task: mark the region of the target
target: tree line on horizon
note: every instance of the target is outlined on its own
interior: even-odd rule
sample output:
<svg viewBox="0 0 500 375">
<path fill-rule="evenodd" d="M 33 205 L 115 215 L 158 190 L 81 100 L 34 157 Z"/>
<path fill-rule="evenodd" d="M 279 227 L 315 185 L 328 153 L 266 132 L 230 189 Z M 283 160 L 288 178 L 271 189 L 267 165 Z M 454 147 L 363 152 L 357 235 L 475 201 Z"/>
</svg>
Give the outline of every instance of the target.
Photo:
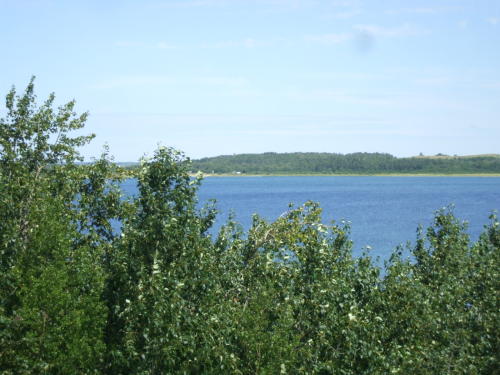
<svg viewBox="0 0 500 375">
<path fill-rule="evenodd" d="M 238 172 L 249 174 L 392 174 L 460 174 L 489 173 L 496 174 L 500 173 L 500 157 L 491 155 L 483 155 L 463 157 L 454 156 L 450 157 L 439 154 L 434 157 L 411 157 L 399 158 L 387 153 L 351 153 L 347 154 L 333 153 L 278 153 L 270 152 L 259 154 L 246 154 L 226 155 L 197 159 L 192 161 L 192 170 L 207 173 L 224 174 Z"/>
<path fill-rule="evenodd" d="M 53 94 L 41 106 L 36 106 L 33 79 L 21 96 L 13 88 L 6 97 L 6 116 L 0 119 L 0 374 L 341 374 L 345 375 L 376 374 L 496 374 L 499 368 L 500 282 L 500 224 L 495 214 L 476 243 L 470 241 L 465 225 L 448 210 L 438 211 L 431 227 L 419 230 L 410 260 L 402 256 L 402 250 L 397 248 L 381 270 L 368 253 L 354 258 L 348 225 L 322 223 L 320 206 L 312 202 L 292 207 L 273 223 L 254 215 L 251 228 L 247 231 L 231 219 L 214 235 L 209 232 L 217 213 L 215 205 L 197 207 L 197 190 L 202 180 L 190 176 L 191 165 L 181 152 L 160 147 L 151 159 L 143 160 L 136 172 L 138 195 L 124 197 L 119 183 L 129 175 L 110 159 L 107 151 L 92 164 L 82 164 L 77 148 L 91 141 L 92 136 L 71 136 L 75 130 L 80 134 L 87 116 L 74 113 L 74 101 L 53 110 Z"/>
</svg>

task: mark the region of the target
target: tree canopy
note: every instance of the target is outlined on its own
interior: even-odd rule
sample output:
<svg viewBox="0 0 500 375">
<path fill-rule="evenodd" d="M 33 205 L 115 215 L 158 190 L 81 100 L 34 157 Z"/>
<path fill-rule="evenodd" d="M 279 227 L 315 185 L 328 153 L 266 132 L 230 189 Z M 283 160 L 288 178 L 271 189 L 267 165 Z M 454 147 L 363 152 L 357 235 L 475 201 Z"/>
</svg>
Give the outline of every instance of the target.
<svg viewBox="0 0 500 375">
<path fill-rule="evenodd" d="M 192 167 L 194 171 L 201 171 L 205 173 L 214 173 L 225 174 L 238 172 L 249 174 L 445 174 L 500 173 L 500 155 L 489 155 L 465 157 L 438 155 L 434 157 L 417 157 L 399 158 L 386 153 L 352 153 L 348 154 L 330 153 L 264 153 L 262 154 L 245 154 L 227 155 L 193 160 Z"/>
</svg>

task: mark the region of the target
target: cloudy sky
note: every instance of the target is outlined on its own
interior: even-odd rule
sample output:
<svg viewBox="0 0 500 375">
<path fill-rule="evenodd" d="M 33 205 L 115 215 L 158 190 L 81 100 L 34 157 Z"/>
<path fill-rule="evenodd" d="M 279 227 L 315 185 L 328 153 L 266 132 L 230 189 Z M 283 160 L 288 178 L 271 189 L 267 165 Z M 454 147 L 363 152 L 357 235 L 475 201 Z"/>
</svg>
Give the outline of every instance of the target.
<svg viewBox="0 0 500 375">
<path fill-rule="evenodd" d="M 90 111 L 86 130 L 97 134 L 96 140 L 82 152 L 88 157 L 99 155 L 104 143 L 108 143 L 117 161 L 134 161 L 161 145 L 179 148 L 192 158 L 237 153 L 312 151 L 331 152 L 387 152 L 400 156 L 443 153 L 450 154 L 500 153 L 500 0 L 134 0 L 112 1 L 0 0 L 0 93 L 3 97 L 13 84 L 22 90 L 34 74 L 39 101 L 54 91 L 60 103 L 76 98 L 79 112 Z"/>
</svg>

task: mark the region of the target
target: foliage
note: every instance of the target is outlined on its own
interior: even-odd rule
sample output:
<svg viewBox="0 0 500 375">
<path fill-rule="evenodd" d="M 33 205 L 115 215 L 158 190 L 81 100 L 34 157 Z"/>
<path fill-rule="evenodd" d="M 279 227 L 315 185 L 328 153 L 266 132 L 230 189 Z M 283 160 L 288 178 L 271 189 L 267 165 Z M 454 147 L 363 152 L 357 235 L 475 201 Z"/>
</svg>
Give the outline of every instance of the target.
<svg viewBox="0 0 500 375">
<path fill-rule="evenodd" d="M 0 120 L 0 287 L 0 348 L 0 368 L 5 373 L 27 373 L 47 371 L 54 373 L 80 372 L 82 367 L 88 372 L 95 372 L 101 360 L 103 346 L 101 334 L 105 312 L 100 293 L 104 279 L 99 251 L 83 243 L 77 245 L 86 234 L 77 230 L 79 211 L 84 215 L 89 214 L 75 200 L 85 180 L 83 171 L 74 164 L 80 159 L 75 148 L 88 142 L 93 136 L 70 137 L 68 133 L 83 127 L 87 114 L 78 116 L 73 112 L 74 101 L 62 106 L 56 111 L 52 108 L 54 94 L 40 108 L 36 107 L 32 79 L 23 95 L 17 96 L 13 88 L 6 98 L 7 116 Z M 89 197 L 95 192 L 87 192 Z"/>
<path fill-rule="evenodd" d="M 205 158 L 193 161 L 193 170 L 198 170 L 207 173 L 234 173 L 238 172 L 249 174 L 403 174 L 407 173 L 414 174 L 458 174 L 481 173 L 500 173 L 500 158 L 496 156 L 450 157 L 420 157 L 398 158 L 386 153 L 353 153 L 349 154 L 325 153 L 265 153 L 263 154 L 242 154 Z"/>
<path fill-rule="evenodd" d="M 398 248 L 382 271 L 367 254 L 353 258 L 348 225 L 322 223 L 320 206 L 312 202 L 290 209 L 274 222 L 268 222 L 256 215 L 247 233 L 231 219 L 213 236 L 208 233 L 216 214 L 214 206 L 197 209 L 197 190 L 201 179 L 189 177 L 190 164 L 183 154 L 171 149 L 159 148 L 150 160 L 144 159 L 136 173 L 138 192 L 136 197 L 121 197 L 120 181 L 127 173 L 110 161 L 106 150 L 100 159 L 89 165 L 78 164 L 76 147 L 90 140 L 89 136 L 70 138 L 70 131 L 82 128 L 86 116 L 75 116 L 72 103 L 53 111 L 53 96 L 37 110 L 31 81 L 23 96 L 16 96 L 14 89 L 7 96 L 7 118 L 0 120 L 0 374 L 57 373 L 156 374 L 160 373 L 311 374 L 493 374 L 499 368 L 499 313 L 500 225 L 495 215 L 477 243 L 470 243 L 465 226 L 449 210 L 437 211 L 434 224 L 424 232 L 420 231 L 410 259 L 403 259 Z"/>
</svg>

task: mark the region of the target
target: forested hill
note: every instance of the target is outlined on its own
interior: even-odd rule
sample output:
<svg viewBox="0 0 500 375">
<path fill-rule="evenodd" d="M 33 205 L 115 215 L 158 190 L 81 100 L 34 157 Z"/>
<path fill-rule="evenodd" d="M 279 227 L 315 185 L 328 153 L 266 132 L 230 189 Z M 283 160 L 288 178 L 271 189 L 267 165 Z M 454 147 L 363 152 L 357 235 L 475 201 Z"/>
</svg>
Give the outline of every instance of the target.
<svg viewBox="0 0 500 375">
<path fill-rule="evenodd" d="M 500 173 L 500 155 L 452 156 L 442 155 L 399 158 L 386 153 L 353 153 L 349 154 L 327 153 L 270 153 L 259 154 L 245 154 L 227 155 L 193 160 L 192 171 L 201 171 L 205 173 L 228 174 L 234 173 L 249 174 L 392 174 L 428 174 L 479 174 Z"/>
</svg>

